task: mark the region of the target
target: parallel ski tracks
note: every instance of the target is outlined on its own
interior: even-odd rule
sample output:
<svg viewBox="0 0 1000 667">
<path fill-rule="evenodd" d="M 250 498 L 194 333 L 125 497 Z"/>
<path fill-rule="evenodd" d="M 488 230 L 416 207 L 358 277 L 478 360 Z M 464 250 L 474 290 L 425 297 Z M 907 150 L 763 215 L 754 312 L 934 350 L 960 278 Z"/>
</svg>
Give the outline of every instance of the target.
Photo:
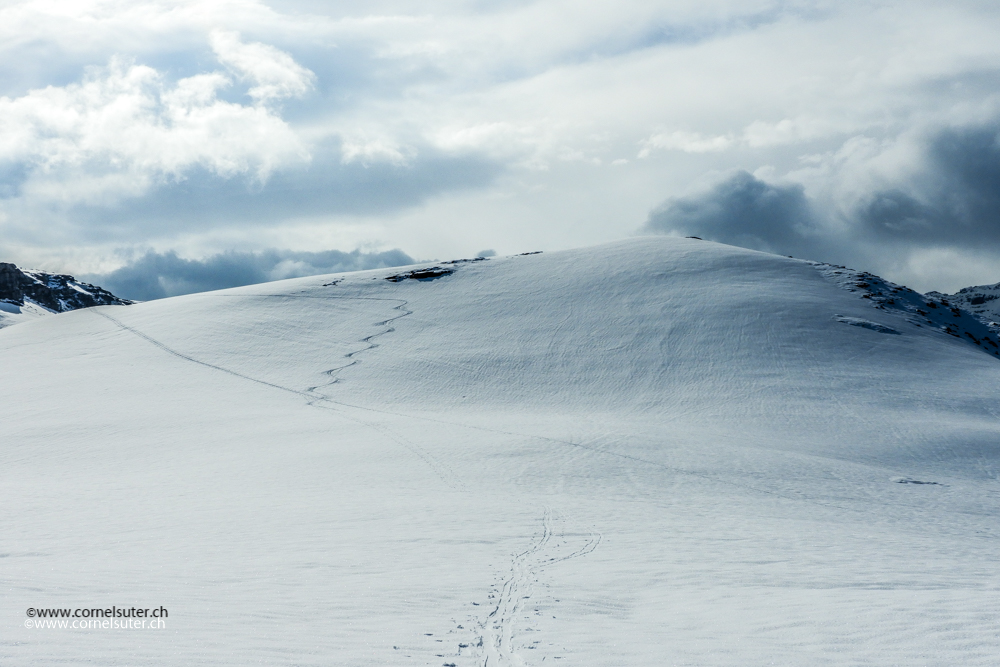
<svg viewBox="0 0 1000 667">
<path fill-rule="evenodd" d="M 523 664 L 513 647 L 513 631 L 517 613 L 528 593 L 533 575 L 532 560 L 549 542 L 552 535 L 550 510 L 546 508 L 543 515 L 541 535 L 524 551 L 515 555 L 511 562 L 510 573 L 500 586 L 495 607 L 487 617 L 484 623 L 483 652 L 482 667 L 495 667 Z"/>
<path fill-rule="evenodd" d="M 524 551 L 517 553 L 512 557 L 509 573 L 498 588 L 495 605 L 482 624 L 482 643 L 481 667 L 522 667 L 525 663 L 516 650 L 515 633 L 517 620 L 526 600 L 531 598 L 532 586 L 538 573 L 549 566 L 587 555 L 595 550 L 601 543 L 603 536 L 595 530 L 591 530 L 584 544 L 567 555 L 552 554 L 552 549 L 559 547 L 551 545 L 554 536 L 570 538 L 569 534 L 554 531 L 554 514 L 550 508 L 545 507 L 541 519 L 541 532 Z"/>
</svg>

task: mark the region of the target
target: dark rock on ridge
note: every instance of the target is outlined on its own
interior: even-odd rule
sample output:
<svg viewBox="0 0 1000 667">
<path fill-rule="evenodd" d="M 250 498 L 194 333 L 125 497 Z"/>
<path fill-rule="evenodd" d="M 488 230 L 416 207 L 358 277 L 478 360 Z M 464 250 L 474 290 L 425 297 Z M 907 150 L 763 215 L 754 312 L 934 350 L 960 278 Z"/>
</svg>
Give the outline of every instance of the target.
<svg viewBox="0 0 1000 667">
<path fill-rule="evenodd" d="M 996 284 L 966 287 L 951 295 L 946 295 L 935 292 L 929 292 L 928 296 L 947 299 L 961 308 L 971 312 L 995 331 L 1000 333 L 1000 283 Z"/>
<path fill-rule="evenodd" d="M 386 277 L 385 280 L 392 282 L 399 282 L 409 279 L 424 281 L 431 280 L 452 274 L 455 270 L 435 266 L 428 268 L 414 270 L 401 274 L 394 275 Z"/>
<path fill-rule="evenodd" d="M 133 302 L 116 296 L 107 290 L 91 284 L 78 281 L 73 276 L 30 270 L 23 270 L 10 263 L 0 263 L 0 301 L 19 306 L 24 306 L 27 300 L 54 312 L 61 312 L 101 305 L 127 305 Z"/>
</svg>

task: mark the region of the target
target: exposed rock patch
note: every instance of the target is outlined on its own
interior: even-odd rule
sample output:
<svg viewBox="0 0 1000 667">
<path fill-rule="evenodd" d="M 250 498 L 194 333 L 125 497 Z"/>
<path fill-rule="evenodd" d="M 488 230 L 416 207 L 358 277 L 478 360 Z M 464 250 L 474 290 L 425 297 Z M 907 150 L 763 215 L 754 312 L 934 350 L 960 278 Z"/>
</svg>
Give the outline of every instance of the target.
<svg viewBox="0 0 1000 667">
<path fill-rule="evenodd" d="M 392 282 L 400 282 L 408 279 L 419 280 L 423 281 L 436 279 L 454 273 L 454 269 L 438 267 L 437 266 L 428 268 L 411 270 L 411 271 L 386 277 L 385 280 Z"/>
<path fill-rule="evenodd" d="M 999 324 L 995 329 L 972 313 L 960 307 L 948 297 L 933 292 L 923 295 L 909 288 L 889 282 L 871 273 L 853 270 L 842 266 L 816 262 L 811 262 L 824 277 L 847 291 L 857 293 L 858 297 L 869 302 L 873 308 L 883 311 L 905 314 L 907 322 L 917 327 L 935 330 L 970 343 L 993 356 L 1000 357 L 1000 344 L 998 340 Z M 835 315 L 834 319 L 847 324 L 885 333 L 902 333 L 890 327 L 864 319 Z"/>
<path fill-rule="evenodd" d="M 102 305 L 127 305 L 133 302 L 116 296 L 103 288 L 76 280 L 73 276 L 22 269 L 11 263 L 0 263 L 0 302 L 11 306 L 2 310 L 18 312 L 22 308 L 29 306 L 39 306 L 50 312 L 56 313 Z"/>
</svg>

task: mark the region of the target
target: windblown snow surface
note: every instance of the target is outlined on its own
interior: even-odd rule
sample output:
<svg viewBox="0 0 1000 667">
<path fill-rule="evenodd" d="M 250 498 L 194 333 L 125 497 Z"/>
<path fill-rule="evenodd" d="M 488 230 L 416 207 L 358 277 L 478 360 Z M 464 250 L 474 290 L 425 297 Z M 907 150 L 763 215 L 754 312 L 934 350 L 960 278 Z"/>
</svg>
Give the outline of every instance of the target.
<svg viewBox="0 0 1000 667">
<path fill-rule="evenodd" d="M 643 238 L 580 250 L 300 279 L 132 305 L 89 308 L 0 329 L 3 404 L 0 563 L 3 591 L 2 665 L 411 665 L 500 666 L 997 665 L 999 653 L 1000 360 L 980 343 L 913 315 L 920 303 L 876 301 L 841 269 L 691 239 Z M 165 630 L 25 628 L 26 609 L 112 607 L 168 608 Z"/>
</svg>

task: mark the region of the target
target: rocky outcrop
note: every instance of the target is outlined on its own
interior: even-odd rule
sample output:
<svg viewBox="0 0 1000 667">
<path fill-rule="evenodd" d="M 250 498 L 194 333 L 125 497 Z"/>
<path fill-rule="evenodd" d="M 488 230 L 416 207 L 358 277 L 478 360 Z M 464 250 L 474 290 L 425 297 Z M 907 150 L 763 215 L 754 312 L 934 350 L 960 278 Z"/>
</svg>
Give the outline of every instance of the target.
<svg viewBox="0 0 1000 667">
<path fill-rule="evenodd" d="M 18 306 L 26 306 L 26 301 L 40 306 L 52 312 L 60 312 L 101 305 L 129 305 L 131 301 L 117 297 L 112 293 L 97 286 L 78 281 L 73 276 L 20 269 L 16 265 L 8 263 L 0 263 L 0 302 Z"/>
<path fill-rule="evenodd" d="M 955 294 L 945 295 L 935 292 L 928 293 L 928 295 L 940 298 L 945 298 L 962 308 L 971 312 L 995 331 L 1000 333 L 1000 283 L 995 284 L 965 287 Z"/>
</svg>

